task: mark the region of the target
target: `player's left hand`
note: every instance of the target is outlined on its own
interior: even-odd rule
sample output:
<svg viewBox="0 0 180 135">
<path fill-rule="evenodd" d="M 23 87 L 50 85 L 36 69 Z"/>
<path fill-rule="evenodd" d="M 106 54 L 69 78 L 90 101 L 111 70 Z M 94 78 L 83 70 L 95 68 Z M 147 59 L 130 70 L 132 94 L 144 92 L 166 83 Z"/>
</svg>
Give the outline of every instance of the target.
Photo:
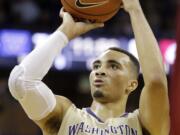
<svg viewBox="0 0 180 135">
<path fill-rule="evenodd" d="M 62 8 L 60 12 L 60 16 L 63 20 L 63 22 L 59 28 L 59 30 L 60 30 L 66 34 L 69 39 L 70 40 L 93 29 L 97 28 L 105 26 L 104 25 L 104 23 L 91 23 L 90 21 L 82 22 L 76 22 L 72 16 L 67 12 L 65 12 L 63 8 Z"/>
</svg>

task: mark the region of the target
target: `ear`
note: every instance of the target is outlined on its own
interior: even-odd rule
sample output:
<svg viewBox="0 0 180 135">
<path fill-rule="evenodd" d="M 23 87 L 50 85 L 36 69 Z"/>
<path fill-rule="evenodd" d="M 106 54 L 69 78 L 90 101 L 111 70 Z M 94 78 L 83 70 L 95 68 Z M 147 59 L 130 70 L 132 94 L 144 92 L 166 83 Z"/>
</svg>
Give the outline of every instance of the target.
<svg viewBox="0 0 180 135">
<path fill-rule="evenodd" d="M 136 80 L 129 80 L 127 90 L 126 88 L 126 93 L 129 94 L 136 89 L 138 85 L 138 81 Z"/>
</svg>

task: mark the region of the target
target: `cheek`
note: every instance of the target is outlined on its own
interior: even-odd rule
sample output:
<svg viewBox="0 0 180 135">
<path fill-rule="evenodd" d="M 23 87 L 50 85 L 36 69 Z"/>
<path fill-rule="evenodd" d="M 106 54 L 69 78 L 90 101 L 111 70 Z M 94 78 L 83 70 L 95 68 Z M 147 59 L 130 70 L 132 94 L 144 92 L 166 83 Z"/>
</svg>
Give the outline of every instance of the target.
<svg viewBox="0 0 180 135">
<path fill-rule="evenodd" d="M 94 77 L 94 73 L 92 71 L 89 76 L 90 87 L 91 85 L 92 87 L 92 82 Z"/>
<path fill-rule="evenodd" d="M 112 82 L 110 83 L 112 83 L 111 87 L 112 85 L 112 90 L 113 96 L 114 98 L 119 99 L 123 97 L 125 93 L 126 89 L 126 81 L 123 76 L 114 76 L 116 77 L 112 78 Z"/>
<path fill-rule="evenodd" d="M 111 76 L 111 80 L 114 85 L 114 83 L 118 84 L 122 82 L 123 80 L 123 75 L 119 73 L 111 73 L 110 78 Z"/>
<path fill-rule="evenodd" d="M 123 90 L 127 88 L 125 88 L 126 86 L 127 78 L 124 74 L 120 73 L 119 74 L 117 73 L 112 76 L 111 77 L 111 82 L 109 83 L 113 84 L 110 86 L 114 87 L 115 90 L 119 89 L 117 90 Z"/>
</svg>

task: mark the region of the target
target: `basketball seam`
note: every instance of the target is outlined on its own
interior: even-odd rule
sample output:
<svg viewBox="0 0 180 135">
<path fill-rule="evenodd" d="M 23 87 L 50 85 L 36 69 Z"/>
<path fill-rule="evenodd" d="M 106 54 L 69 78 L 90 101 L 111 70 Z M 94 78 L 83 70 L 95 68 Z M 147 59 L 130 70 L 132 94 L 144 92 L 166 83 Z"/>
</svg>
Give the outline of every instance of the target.
<svg viewBox="0 0 180 135">
<path fill-rule="evenodd" d="M 86 15 L 95 16 L 99 16 L 108 15 L 115 12 L 116 11 L 120 9 L 121 8 L 116 8 L 118 9 L 113 10 L 110 12 L 108 12 L 104 14 L 97 14 L 99 15 L 95 14 L 90 14 L 82 12 L 81 12 L 77 10 L 73 7 L 65 0 L 63 1 L 66 2 L 67 5 L 72 9 L 81 14 Z"/>
</svg>

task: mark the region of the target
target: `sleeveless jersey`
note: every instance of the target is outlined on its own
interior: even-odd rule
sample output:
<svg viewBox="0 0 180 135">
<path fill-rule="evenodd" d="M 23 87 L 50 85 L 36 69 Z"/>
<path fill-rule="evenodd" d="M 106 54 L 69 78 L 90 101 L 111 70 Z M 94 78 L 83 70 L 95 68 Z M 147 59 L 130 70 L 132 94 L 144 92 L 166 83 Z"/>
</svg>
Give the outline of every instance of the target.
<svg viewBox="0 0 180 135">
<path fill-rule="evenodd" d="M 111 118 L 103 122 L 92 112 L 90 108 L 78 109 L 75 105 L 71 105 L 67 111 L 62 121 L 60 129 L 58 133 L 58 135 L 142 135 L 142 130 L 139 119 L 138 118 L 138 110 L 137 110 L 132 113 L 126 113 L 119 117 L 115 118 Z"/>
</svg>

